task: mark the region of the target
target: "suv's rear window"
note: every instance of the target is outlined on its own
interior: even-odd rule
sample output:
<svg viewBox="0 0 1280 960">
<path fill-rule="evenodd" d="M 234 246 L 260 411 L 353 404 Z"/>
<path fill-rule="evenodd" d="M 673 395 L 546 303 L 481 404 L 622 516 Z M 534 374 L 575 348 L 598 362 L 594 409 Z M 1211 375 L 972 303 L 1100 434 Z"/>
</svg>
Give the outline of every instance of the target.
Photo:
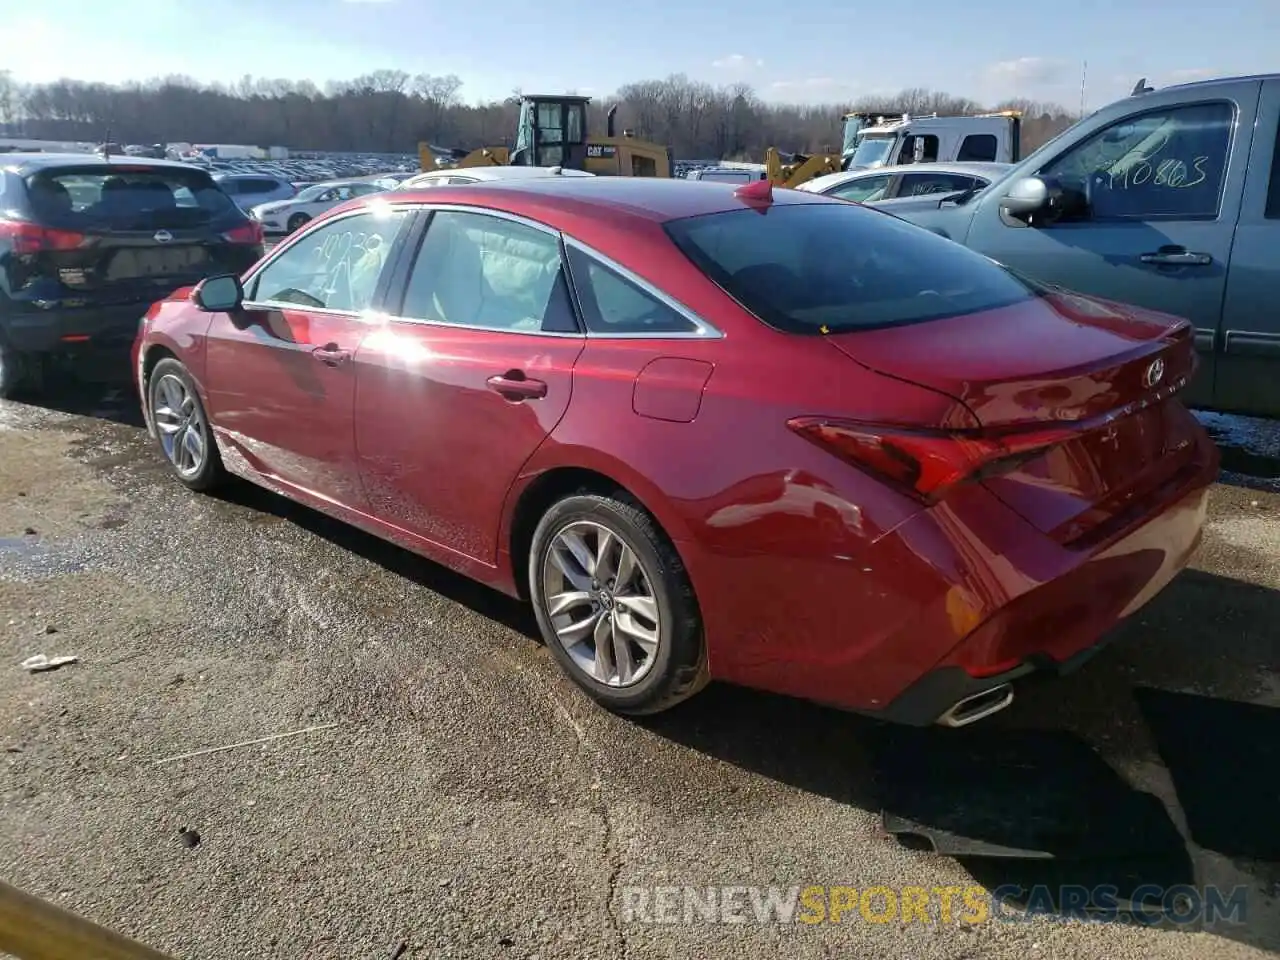
<svg viewBox="0 0 1280 960">
<path fill-rule="evenodd" d="M 838 332 L 919 322 L 1003 307 L 1038 295 L 1035 289 L 992 261 L 956 243 L 888 215 L 844 202 L 778 205 L 678 219 L 664 225 L 671 239 L 698 267 L 748 310 L 776 329 L 799 333 Z"/>
<path fill-rule="evenodd" d="M 206 173 L 176 168 L 131 168 L 121 165 L 93 165 L 43 170 L 27 177 L 27 190 L 33 214 L 39 222 L 50 226 L 80 229 L 140 230 L 199 226 L 234 215 L 237 208 Z"/>
</svg>

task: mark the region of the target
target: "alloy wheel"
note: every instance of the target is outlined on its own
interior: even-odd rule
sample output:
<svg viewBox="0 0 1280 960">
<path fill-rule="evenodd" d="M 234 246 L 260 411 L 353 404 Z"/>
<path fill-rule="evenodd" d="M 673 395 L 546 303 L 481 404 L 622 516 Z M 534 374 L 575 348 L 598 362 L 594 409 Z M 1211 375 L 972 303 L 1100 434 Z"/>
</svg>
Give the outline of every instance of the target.
<svg viewBox="0 0 1280 960">
<path fill-rule="evenodd" d="M 208 429 L 195 398 L 185 382 L 175 374 L 165 374 L 154 384 L 152 392 L 152 414 L 164 453 L 183 479 L 198 475 L 206 460 L 208 448 Z"/>
<path fill-rule="evenodd" d="M 575 521 L 564 526 L 554 536 L 544 558 L 541 571 L 543 604 L 557 639 L 577 668 L 599 684 L 617 688 L 628 687 L 640 682 L 655 666 L 661 635 L 659 606 L 648 574 L 635 550 L 613 530 L 593 521 Z"/>
</svg>

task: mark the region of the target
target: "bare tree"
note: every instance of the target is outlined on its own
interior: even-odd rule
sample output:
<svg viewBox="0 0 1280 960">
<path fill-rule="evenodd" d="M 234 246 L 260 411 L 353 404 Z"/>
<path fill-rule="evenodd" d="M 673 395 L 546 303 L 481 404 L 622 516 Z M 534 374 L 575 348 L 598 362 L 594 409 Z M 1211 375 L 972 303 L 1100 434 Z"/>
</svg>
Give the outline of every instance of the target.
<svg viewBox="0 0 1280 960">
<path fill-rule="evenodd" d="M 114 140 L 142 143 L 181 141 L 285 145 L 298 149 L 412 153 L 419 141 L 464 148 L 511 143 L 516 123 L 515 99 L 471 104 L 462 102 L 462 82 L 456 75 L 411 75 L 399 70 L 380 70 L 343 82 L 331 82 L 321 91 L 311 81 L 247 76 L 227 85 L 202 85 L 185 76 L 167 76 L 119 86 L 63 80 L 22 88 L 0 72 L 0 124 L 22 119 L 29 136 L 52 139 L 98 140 L 109 126 Z M 616 102 L 620 126 L 639 137 L 670 145 L 679 158 L 760 158 L 771 144 L 791 153 L 832 149 L 841 143 L 840 116 L 849 109 L 959 114 L 984 109 L 971 98 L 920 88 L 904 90 L 894 97 L 845 103 L 794 105 L 764 102 L 747 83 L 716 87 L 681 74 L 631 83 L 589 105 L 589 130 L 603 134 L 606 106 Z M 1012 99 L 997 107 L 1023 111 L 1024 145 L 1028 149 L 1046 140 L 1076 119 L 1059 105 Z"/>
</svg>

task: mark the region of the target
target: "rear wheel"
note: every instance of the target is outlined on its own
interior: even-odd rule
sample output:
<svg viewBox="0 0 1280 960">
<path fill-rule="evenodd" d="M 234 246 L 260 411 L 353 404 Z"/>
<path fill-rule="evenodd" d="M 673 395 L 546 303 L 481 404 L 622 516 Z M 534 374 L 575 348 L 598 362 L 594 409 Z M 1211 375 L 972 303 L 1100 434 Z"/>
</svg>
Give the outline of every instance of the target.
<svg viewBox="0 0 1280 960">
<path fill-rule="evenodd" d="M 539 626 L 551 653 L 571 678 L 601 705 L 623 714 L 647 714 L 663 711 L 699 691 L 709 679 L 700 616 L 693 590 L 678 554 L 652 517 L 623 494 L 604 496 L 583 492 L 558 501 L 544 516 L 535 531 L 529 561 L 530 592 Z"/>
<path fill-rule="evenodd" d="M 212 489 L 225 479 L 225 473 L 211 428 L 193 381 L 187 369 L 177 359 L 167 358 L 157 363 L 148 380 L 148 406 L 160 447 L 178 480 L 192 490 L 203 491 Z"/>
<path fill-rule="evenodd" d="M 306 224 L 311 219 L 308 215 L 300 213 L 290 217 L 287 222 L 287 228 L 290 234 L 295 232 Z"/>
<path fill-rule="evenodd" d="M 38 358 L 28 357 L 0 344 L 0 399 L 9 399 L 33 395 L 41 385 L 39 374 L 43 368 Z"/>
</svg>

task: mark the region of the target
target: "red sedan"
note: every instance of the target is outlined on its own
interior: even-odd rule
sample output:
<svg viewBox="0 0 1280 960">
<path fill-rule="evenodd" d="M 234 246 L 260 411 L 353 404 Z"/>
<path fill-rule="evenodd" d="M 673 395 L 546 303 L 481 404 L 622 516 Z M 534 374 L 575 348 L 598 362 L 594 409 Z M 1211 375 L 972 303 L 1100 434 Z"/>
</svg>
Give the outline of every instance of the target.
<svg viewBox="0 0 1280 960">
<path fill-rule="evenodd" d="M 313 222 L 241 277 L 215 277 L 152 307 L 139 334 L 134 358 L 148 426 L 181 483 L 204 491 L 232 472 L 532 603 L 550 652 L 584 690 L 607 708 L 634 714 L 663 710 L 714 679 L 791 694 L 912 724 L 971 722 L 1005 707 L 1027 674 L 1072 668 L 1184 567 L 1199 540 L 1218 454 L 1176 395 L 1196 366 L 1191 326 L 1174 318 L 1044 288 L 963 247 L 875 210 L 803 192 L 650 179 L 549 177 L 356 200 Z"/>
</svg>

